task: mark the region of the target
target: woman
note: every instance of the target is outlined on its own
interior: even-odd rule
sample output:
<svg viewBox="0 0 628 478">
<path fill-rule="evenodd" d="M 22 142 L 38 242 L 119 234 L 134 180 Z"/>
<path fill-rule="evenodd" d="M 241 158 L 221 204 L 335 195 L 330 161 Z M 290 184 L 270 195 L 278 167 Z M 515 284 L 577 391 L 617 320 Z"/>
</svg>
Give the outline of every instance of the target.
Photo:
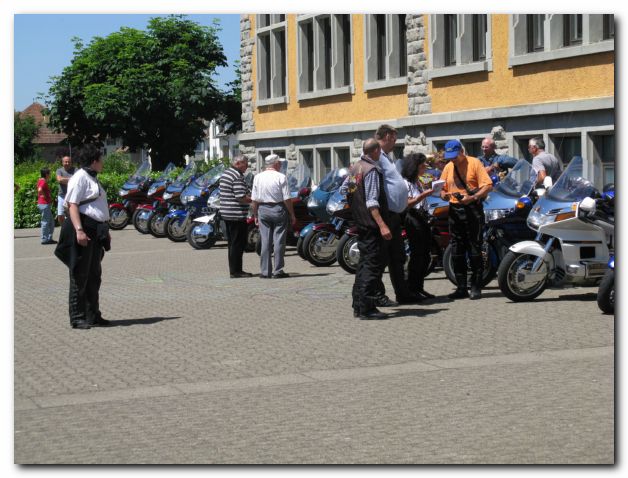
<svg viewBox="0 0 628 478">
<path fill-rule="evenodd" d="M 405 181 L 408 188 L 408 207 L 405 219 L 405 227 L 410 246 L 410 257 L 408 267 L 408 287 L 410 291 L 418 293 L 424 299 L 436 297 L 424 290 L 424 279 L 430 262 L 431 240 L 431 229 L 429 225 L 425 199 L 433 193 L 432 189 L 424 190 L 418 179 L 427 170 L 426 156 L 421 153 L 412 153 L 404 158 L 401 174 Z"/>
<path fill-rule="evenodd" d="M 52 203 L 50 190 L 47 182 L 50 177 L 50 171 L 47 167 L 40 170 L 40 178 L 37 184 L 37 206 L 41 213 L 41 244 L 45 245 L 50 244 L 54 244 L 57 242 L 52 239 L 54 230 L 54 222 L 51 210 L 51 205 Z"/>
</svg>

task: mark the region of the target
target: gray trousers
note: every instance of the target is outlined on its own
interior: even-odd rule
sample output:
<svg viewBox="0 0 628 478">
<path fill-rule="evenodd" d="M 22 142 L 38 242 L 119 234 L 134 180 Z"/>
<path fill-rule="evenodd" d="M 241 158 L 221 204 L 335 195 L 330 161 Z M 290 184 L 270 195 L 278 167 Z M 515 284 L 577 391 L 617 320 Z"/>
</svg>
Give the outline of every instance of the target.
<svg viewBox="0 0 628 478">
<path fill-rule="evenodd" d="M 260 263 L 261 275 L 266 276 L 275 275 L 283 271 L 286 240 L 289 222 L 289 215 L 284 203 L 274 205 L 260 204 L 258 208 L 259 229 L 261 244 L 261 258 Z M 274 255 L 274 269 L 272 262 L 272 255 Z"/>
</svg>

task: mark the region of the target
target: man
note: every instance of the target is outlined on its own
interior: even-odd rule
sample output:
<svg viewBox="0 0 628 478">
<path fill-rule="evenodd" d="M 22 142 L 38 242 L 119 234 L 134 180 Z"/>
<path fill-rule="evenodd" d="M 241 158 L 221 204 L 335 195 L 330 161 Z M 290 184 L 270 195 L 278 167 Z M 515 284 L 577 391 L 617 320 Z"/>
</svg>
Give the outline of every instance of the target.
<svg viewBox="0 0 628 478">
<path fill-rule="evenodd" d="M 385 320 L 388 316 L 377 309 L 378 303 L 381 299 L 380 292 L 381 277 L 385 266 L 384 245 L 390 242 L 393 235 L 387 223 L 389 219 L 388 201 L 384 189 L 384 179 L 380 164 L 381 147 L 377 140 L 371 138 L 364 141 L 362 158 L 354 165 L 352 175 L 355 179 L 355 189 L 350 198 L 350 202 L 353 216 L 358 228 L 358 245 L 360 256 L 356 272 L 352 294 L 353 298 L 354 317 L 358 317 L 363 320 Z"/>
<path fill-rule="evenodd" d="M 447 297 L 454 299 L 469 297 L 473 300 L 481 298 L 481 289 L 483 262 L 482 257 L 482 230 L 485 220 L 481 201 L 488 195 L 492 188 L 492 182 L 481 162 L 477 158 L 466 156 L 460 141 L 450 140 L 445 144 L 444 158 L 451 161 L 445 166 L 440 179 L 445 181 L 441 195 L 441 199 L 449 201 L 449 219 L 450 239 L 453 249 L 453 264 L 457 285 L 457 289 Z M 471 281 L 471 295 L 467 290 L 467 252 L 472 270 Z"/>
<path fill-rule="evenodd" d="M 489 175 L 494 172 L 506 172 L 517 164 L 517 159 L 506 155 L 498 155 L 496 152 L 496 145 L 494 140 L 490 136 L 483 139 L 481 146 L 482 154 L 483 155 L 478 158 L 482 163 Z"/>
<path fill-rule="evenodd" d="M 537 172 L 537 185 L 542 185 L 546 176 L 551 176 L 553 183 L 555 183 L 562 173 L 563 167 L 561 162 L 556 157 L 549 153 L 545 152 L 545 144 L 542 138 L 538 137 L 529 139 L 528 150 L 533 157 L 532 164 L 533 169 Z"/>
<path fill-rule="evenodd" d="M 231 166 L 225 170 L 220 179 L 220 213 L 226 225 L 228 242 L 228 258 L 230 277 L 235 278 L 252 277 L 251 273 L 243 271 L 242 266 L 247 237 L 247 225 L 246 220 L 251 199 L 248 188 L 244 179 L 244 174 L 248 167 L 248 160 L 242 156 L 235 156 L 231 162 Z"/>
<path fill-rule="evenodd" d="M 259 225 L 261 245 L 261 278 L 285 278 L 290 275 L 284 271 L 284 257 L 288 226 L 297 224 L 286 176 L 280 172 L 281 160 L 276 154 L 270 154 L 265 159 L 265 170 L 257 175 L 254 179 L 251 197 L 253 212 Z M 274 254 L 274 268 L 271 262 Z"/>
<path fill-rule="evenodd" d="M 51 210 L 51 206 L 52 202 L 48 181 L 50 178 L 50 171 L 47 167 L 40 170 L 40 178 L 37 184 L 37 206 L 41 213 L 41 245 L 56 244 L 58 241 L 53 240 L 54 222 Z"/>
<path fill-rule="evenodd" d="M 67 186 L 70 179 L 75 172 L 70 156 L 64 151 L 61 159 L 62 167 L 57 169 L 56 174 L 56 179 L 59 185 L 58 194 L 57 220 L 60 226 L 62 225 L 65 219 L 64 208 L 64 203 L 67 190 Z"/>
<path fill-rule="evenodd" d="M 69 222 L 63 225 L 59 244 L 56 253 L 70 268 L 69 312 L 71 325 L 74 329 L 88 329 L 92 327 L 105 327 L 112 324 L 107 320 L 103 319 L 99 307 L 99 292 L 102 274 L 101 261 L 104 254 L 103 250 L 110 250 L 110 239 L 108 225 L 109 216 L 106 191 L 102 187 L 96 176 L 103 170 L 103 161 L 100 149 L 91 143 L 81 148 L 77 155 L 81 169 L 73 175 L 68 183 L 66 200 L 69 210 Z M 59 251 L 65 249 L 67 261 L 61 257 Z"/>
<path fill-rule="evenodd" d="M 403 268 L 406 257 L 404 244 L 402 236 L 402 222 L 401 215 L 407 207 L 407 188 L 405 182 L 391 159 L 391 154 L 397 141 L 397 130 L 390 125 L 382 124 L 375 133 L 375 137 L 381 149 L 379 164 L 383 174 L 385 194 L 388 202 L 389 216 L 387 222 L 393 238 L 383 244 L 385 259 L 384 267 L 388 266 L 390 278 L 396 297 L 396 302 L 391 301 L 385 294 L 384 284 L 380 282 L 378 305 L 383 307 L 420 302 L 422 298 L 416 293 L 411 293 L 407 285 Z"/>
</svg>

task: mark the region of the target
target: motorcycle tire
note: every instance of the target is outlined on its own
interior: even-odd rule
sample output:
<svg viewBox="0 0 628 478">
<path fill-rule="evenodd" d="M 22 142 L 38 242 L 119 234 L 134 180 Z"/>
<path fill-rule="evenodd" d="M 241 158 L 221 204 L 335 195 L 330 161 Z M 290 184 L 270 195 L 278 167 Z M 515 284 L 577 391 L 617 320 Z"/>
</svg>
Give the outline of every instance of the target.
<svg viewBox="0 0 628 478">
<path fill-rule="evenodd" d="M 535 285 L 527 288 L 517 287 L 516 279 L 521 269 L 530 268 L 538 257 L 530 254 L 522 254 L 509 251 L 500 264 L 497 276 L 500 289 L 507 298 L 515 302 L 531 301 L 540 295 L 546 288 L 548 284 L 547 273 L 544 278 Z"/>
<path fill-rule="evenodd" d="M 203 239 L 200 239 L 198 234 L 196 228 L 204 225 L 205 224 L 193 223 L 188 229 L 186 234 L 186 238 L 189 244 L 195 249 L 200 250 L 205 249 L 209 249 L 216 244 L 216 237 L 215 233 L 210 236 Z"/>
<path fill-rule="evenodd" d="M 357 266 L 359 259 L 359 251 L 357 248 L 357 236 L 353 235 L 344 234 L 341 238 L 337 246 L 336 255 L 339 265 L 347 272 L 351 274 L 356 274 Z"/>
<path fill-rule="evenodd" d="M 165 221 L 165 216 L 168 212 L 161 212 L 153 211 L 148 219 L 149 231 L 150 234 L 157 238 L 162 238 L 166 236 L 164 225 Z"/>
<path fill-rule="evenodd" d="M 253 224 L 249 224 L 247 228 L 247 236 L 245 248 L 245 252 L 252 252 L 256 251 L 258 241 L 259 237 L 259 228 Z"/>
<path fill-rule="evenodd" d="M 457 283 L 454 272 L 452 254 L 453 248 L 451 244 L 449 244 L 443 254 L 443 269 L 448 279 L 453 285 L 457 285 Z M 485 287 L 487 285 L 496 277 L 497 271 L 494 265 L 488 260 L 484 262 L 482 277 L 481 287 Z M 470 266 L 468 263 L 468 282 L 470 285 L 471 275 Z"/>
<path fill-rule="evenodd" d="M 336 262 L 336 255 L 337 239 L 334 233 L 324 230 L 312 230 L 306 234 L 303 240 L 303 249 L 307 259 L 312 265 L 319 267 L 326 267 L 330 266 Z M 329 245 L 323 245 L 322 242 L 329 240 L 330 236 L 334 237 Z"/>
<path fill-rule="evenodd" d="M 140 209 L 136 209 L 133 214 L 132 217 L 131 221 L 133 225 L 138 232 L 142 234 L 149 234 L 150 232 L 148 226 L 148 221 L 146 221 L 146 227 L 142 227 L 138 221 L 139 214 L 147 211 Z"/>
<path fill-rule="evenodd" d="M 598 290 L 597 299 L 597 303 L 600 310 L 606 314 L 614 314 L 615 299 L 614 280 L 614 269 L 608 269 L 603 277 Z"/>
<path fill-rule="evenodd" d="M 186 241 L 187 237 L 187 228 L 182 231 L 178 223 L 184 220 L 177 217 L 171 217 L 166 220 L 164 227 L 166 232 L 166 236 L 173 242 L 182 242 Z"/>
<path fill-rule="evenodd" d="M 109 207 L 109 214 L 110 217 L 109 222 L 109 228 L 115 230 L 119 230 L 124 229 L 128 225 L 129 221 L 129 216 L 127 211 L 125 208 L 113 207 Z"/>
</svg>

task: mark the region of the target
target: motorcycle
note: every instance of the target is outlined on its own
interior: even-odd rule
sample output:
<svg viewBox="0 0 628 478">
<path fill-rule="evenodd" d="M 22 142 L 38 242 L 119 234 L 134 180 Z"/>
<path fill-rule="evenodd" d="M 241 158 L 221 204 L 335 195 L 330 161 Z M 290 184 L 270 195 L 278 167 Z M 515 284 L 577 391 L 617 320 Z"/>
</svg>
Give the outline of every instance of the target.
<svg viewBox="0 0 628 478">
<path fill-rule="evenodd" d="M 132 222 L 137 231 L 144 234 L 150 234 L 149 220 L 152 213 L 163 201 L 163 194 L 168 185 L 174 180 L 173 175 L 176 168 L 173 163 L 169 163 L 162 173 L 151 185 L 147 192 L 147 203 L 138 205 L 132 217 Z"/>
<path fill-rule="evenodd" d="M 567 285 L 590 286 L 599 284 L 607 268 L 610 253 L 614 246 L 614 219 L 600 207 L 596 207 L 595 198 L 600 197 L 602 170 L 601 161 L 597 158 L 587 163 L 579 156 L 575 156 L 554 185 L 539 199 L 528 216 L 527 224 L 538 233 L 534 241 L 524 241 L 512 245 L 498 268 L 498 284 L 504 295 L 515 302 L 532 300 L 540 295 L 548 286 L 559 287 Z"/>
<path fill-rule="evenodd" d="M 127 226 L 136 210 L 138 205 L 146 202 L 147 192 L 152 182 L 149 176 L 151 170 L 151 166 L 149 162 L 145 160 L 127 180 L 117 194 L 122 198 L 122 203 L 113 203 L 109 205 L 109 228 L 116 230 L 121 230 Z"/>
<path fill-rule="evenodd" d="M 534 239 L 536 232 L 526 225 L 527 216 L 538 196 L 535 188 L 537 173 L 526 160 L 520 159 L 503 180 L 495 182 L 493 191 L 489 194 L 483 205 L 485 220 L 482 249 L 483 265 L 482 288 L 495 278 L 499 264 L 508 252 L 508 248 L 512 245 L 523 240 Z M 453 284 L 457 286 L 453 266 L 453 248 L 450 243 L 443 253 L 443 265 L 446 276 Z M 468 272 L 470 278 L 471 272 L 469 266 Z"/>
<path fill-rule="evenodd" d="M 348 173 L 347 168 L 341 168 L 330 171 L 322 180 L 317 189 L 313 191 L 307 203 L 308 212 L 320 222 L 309 224 L 301 231 L 299 239 L 302 243 L 300 255 L 314 265 L 320 267 L 332 265 L 336 260 L 336 252 L 337 242 L 342 236 L 346 227 L 346 219 L 333 214 L 339 209 L 343 210 L 346 203 L 343 195 L 339 195 L 338 191 Z M 333 203 L 330 210 L 330 201 L 335 197 Z"/>
<path fill-rule="evenodd" d="M 214 187 L 209 194 L 206 211 L 208 214 L 198 217 L 192 219 L 192 224 L 187 233 L 187 239 L 190 245 L 196 249 L 209 249 L 219 240 L 226 239 L 227 235 L 226 226 L 220 215 L 220 191 L 218 187 Z"/>
<path fill-rule="evenodd" d="M 175 210 L 183 207 L 180 199 L 182 190 L 195 178 L 196 172 L 196 162 L 190 161 L 186 167 L 177 177 L 174 182 L 168 185 L 163 193 L 161 200 L 154 204 L 154 209 L 147 219 L 148 223 L 149 231 L 154 237 L 166 237 L 166 232 L 165 227 L 166 217 L 170 210 Z"/>
<path fill-rule="evenodd" d="M 597 304 L 601 311 L 607 314 L 613 314 L 615 307 L 614 272 L 614 256 L 612 254 L 608 263 L 608 268 L 603 277 L 598 290 L 597 297 Z"/>
<path fill-rule="evenodd" d="M 170 210 L 166 216 L 164 227 L 167 237 L 174 242 L 182 242 L 186 240 L 192 219 L 207 211 L 207 200 L 212 189 L 218 189 L 218 181 L 225 168 L 223 164 L 218 164 L 199 177 L 191 181 L 187 187 L 181 193 L 180 200 L 183 207 Z M 203 241 L 199 236 L 199 243 Z"/>
</svg>

